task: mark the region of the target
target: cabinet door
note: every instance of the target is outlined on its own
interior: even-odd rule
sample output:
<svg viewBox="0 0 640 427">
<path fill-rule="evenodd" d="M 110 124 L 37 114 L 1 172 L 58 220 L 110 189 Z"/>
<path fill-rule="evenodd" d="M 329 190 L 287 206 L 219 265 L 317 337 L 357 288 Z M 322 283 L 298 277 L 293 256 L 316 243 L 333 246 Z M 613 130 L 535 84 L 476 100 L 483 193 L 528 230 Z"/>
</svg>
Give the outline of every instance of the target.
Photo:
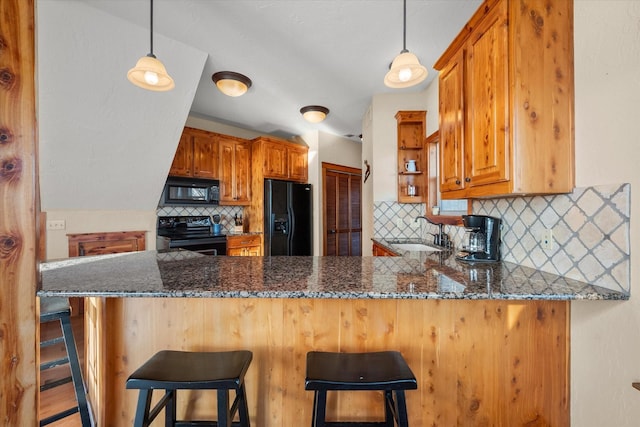
<svg viewBox="0 0 640 427">
<path fill-rule="evenodd" d="M 301 182 L 307 182 L 308 178 L 308 151 L 306 148 L 288 147 L 288 171 L 289 179 Z"/>
<path fill-rule="evenodd" d="M 234 158 L 235 188 L 235 202 L 238 204 L 248 205 L 250 202 L 251 168 L 250 166 L 251 152 L 249 144 L 241 143 L 236 143 L 235 146 Z"/>
<path fill-rule="evenodd" d="M 226 255 L 229 256 L 245 256 L 244 253 L 246 249 L 242 247 L 238 247 L 236 248 L 227 248 L 227 252 Z"/>
<path fill-rule="evenodd" d="M 473 108 L 468 108 L 465 141 L 465 179 L 469 187 L 509 180 L 509 125 L 508 106 L 508 42 L 506 8 L 506 1 L 501 6 L 495 9 L 476 29 L 467 46 L 467 58 L 466 83 L 467 97 L 473 101 Z"/>
<path fill-rule="evenodd" d="M 260 256 L 262 255 L 260 246 L 253 246 L 246 248 L 247 250 L 247 256 Z"/>
<path fill-rule="evenodd" d="M 286 145 L 268 142 L 263 142 L 264 152 L 264 162 L 263 173 L 265 178 L 283 179 L 287 179 L 287 152 Z"/>
<path fill-rule="evenodd" d="M 219 173 L 218 170 L 219 165 L 218 142 L 213 136 L 205 134 L 197 134 L 192 137 L 193 145 L 193 176 L 203 178 L 218 178 Z"/>
<path fill-rule="evenodd" d="M 373 249 L 372 247 L 373 256 L 396 256 L 395 254 L 389 251 L 385 248 L 381 246 L 376 243 L 373 243 Z"/>
<path fill-rule="evenodd" d="M 220 164 L 219 168 L 220 182 L 220 202 L 222 203 L 234 201 L 234 168 L 234 141 L 222 140 L 219 143 Z"/>
<path fill-rule="evenodd" d="M 173 162 L 170 168 L 169 175 L 174 176 L 178 176 L 191 177 L 193 172 L 192 166 L 193 164 L 193 142 L 191 133 L 185 130 L 182 135 L 175 153 Z"/>
<path fill-rule="evenodd" d="M 439 80 L 439 107 L 440 163 L 440 192 L 445 192 L 464 188 L 463 163 L 464 119 L 464 88 L 463 84 L 464 70 L 464 50 L 460 51 L 440 73 Z"/>
</svg>

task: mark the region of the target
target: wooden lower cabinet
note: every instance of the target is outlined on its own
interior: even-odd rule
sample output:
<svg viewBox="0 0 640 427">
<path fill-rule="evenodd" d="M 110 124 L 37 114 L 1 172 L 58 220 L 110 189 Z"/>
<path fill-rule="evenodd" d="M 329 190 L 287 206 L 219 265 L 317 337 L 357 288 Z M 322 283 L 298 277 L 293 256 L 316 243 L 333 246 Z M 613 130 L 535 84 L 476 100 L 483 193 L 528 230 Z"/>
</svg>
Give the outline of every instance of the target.
<svg viewBox="0 0 640 427">
<path fill-rule="evenodd" d="M 397 254 L 374 242 L 372 252 L 373 252 L 373 256 L 397 256 Z"/>
<path fill-rule="evenodd" d="M 563 301 L 425 300 L 250 298 L 91 298 L 100 307 L 95 318 L 103 323 L 87 333 L 103 343 L 102 361 L 97 366 L 99 393 L 90 395 L 101 427 L 132 425 L 138 391 L 125 389 L 127 376 L 156 352 L 163 349 L 210 351 L 245 349 L 253 351 L 253 360 L 246 376 L 246 383 L 251 424 L 263 427 L 285 427 L 310 425 L 314 394 L 304 390 L 306 353 L 313 350 L 353 352 L 395 349 L 401 352 L 417 377 L 418 389 L 407 392 L 409 424 L 413 426 L 569 426 L 569 328 L 570 302 Z M 374 392 L 342 392 L 329 398 L 328 413 L 332 418 L 337 414 L 352 420 L 373 421 L 382 419 L 382 394 Z M 185 391 L 178 400 L 178 415 L 205 418 L 215 415 L 215 397 L 211 392 Z"/>
<path fill-rule="evenodd" d="M 262 256 L 262 240 L 261 235 L 241 235 L 237 236 L 227 236 L 227 256 Z"/>
</svg>

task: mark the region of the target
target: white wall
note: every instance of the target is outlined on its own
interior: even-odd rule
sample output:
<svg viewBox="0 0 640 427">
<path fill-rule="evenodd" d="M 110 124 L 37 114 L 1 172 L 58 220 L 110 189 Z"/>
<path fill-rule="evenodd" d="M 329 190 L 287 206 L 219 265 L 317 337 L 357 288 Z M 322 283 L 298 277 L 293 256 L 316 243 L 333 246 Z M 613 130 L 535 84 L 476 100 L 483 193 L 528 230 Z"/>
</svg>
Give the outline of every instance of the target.
<svg viewBox="0 0 640 427">
<path fill-rule="evenodd" d="M 362 161 L 362 168 L 366 159 L 371 166 L 371 175 L 367 182 L 363 184 L 362 200 L 363 218 L 363 256 L 372 256 L 372 249 L 371 240 L 374 236 L 374 203 L 384 201 L 397 201 L 397 122 L 395 118 L 396 113 L 401 110 L 427 110 L 427 136 L 438 129 L 438 111 L 437 80 L 429 86 L 424 91 L 391 93 L 374 95 L 370 107 L 363 118 Z"/>
<path fill-rule="evenodd" d="M 313 184 L 314 224 L 314 255 L 322 255 L 323 241 L 322 231 L 323 227 L 323 214 L 322 209 L 323 203 L 322 196 L 323 192 L 322 181 L 322 162 L 331 163 L 354 168 L 361 168 L 361 158 L 362 144 L 358 142 L 342 137 L 318 131 L 314 131 L 304 135 L 300 138 L 309 146 L 309 183 Z"/>
<path fill-rule="evenodd" d="M 151 211 L 135 211 L 131 210 L 121 211 L 116 210 L 102 211 L 51 210 L 47 212 L 47 220 L 65 220 L 65 230 L 48 230 L 46 238 L 46 259 L 51 260 L 68 258 L 68 239 L 67 234 L 101 232 L 138 231 L 146 231 L 146 250 L 152 250 L 156 248 L 156 213 L 155 209 Z"/>
<path fill-rule="evenodd" d="M 38 105 L 41 201 L 43 211 L 58 209 L 97 210 L 150 210 L 155 209 L 181 133 L 195 94 L 207 54 L 188 46 L 155 34 L 154 51 L 175 80 L 176 88 L 169 92 L 153 92 L 136 87 L 127 80 L 126 73 L 149 49 L 149 30 L 100 11 L 83 2 L 64 0 L 38 0 L 37 5 L 38 83 Z"/>
<path fill-rule="evenodd" d="M 632 192 L 640 186 L 638 167 L 640 163 L 640 121 L 637 114 L 640 101 L 640 4 L 637 0 L 615 1 L 601 0 L 595 1 L 576 0 L 575 5 L 575 72 L 576 186 L 582 187 L 600 184 L 630 182 Z M 631 387 L 631 382 L 640 381 L 640 300 L 636 294 L 640 292 L 640 241 L 637 237 L 639 232 L 640 204 L 631 203 L 631 299 L 627 302 L 572 302 L 571 353 L 571 420 L 574 427 L 600 427 L 604 426 L 631 427 L 640 424 L 640 392 Z"/>
<path fill-rule="evenodd" d="M 205 117 L 200 117 L 192 114 L 187 118 L 185 126 L 212 132 L 220 133 L 220 134 L 233 136 L 251 140 L 264 134 L 261 133 L 217 122 Z"/>
<path fill-rule="evenodd" d="M 383 201 L 397 201 L 397 122 L 395 118 L 396 113 L 401 110 L 427 110 L 427 100 L 425 92 L 421 92 L 381 94 L 374 95 L 372 101 L 372 141 L 373 151 L 372 172 L 375 176 L 374 187 L 374 202 Z M 433 111 L 427 111 L 427 117 L 429 121 L 434 120 L 429 116 L 434 116 L 437 124 L 438 109 L 436 104 Z M 427 128 L 427 135 L 438 129 L 436 125 L 433 129 Z"/>
</svg>

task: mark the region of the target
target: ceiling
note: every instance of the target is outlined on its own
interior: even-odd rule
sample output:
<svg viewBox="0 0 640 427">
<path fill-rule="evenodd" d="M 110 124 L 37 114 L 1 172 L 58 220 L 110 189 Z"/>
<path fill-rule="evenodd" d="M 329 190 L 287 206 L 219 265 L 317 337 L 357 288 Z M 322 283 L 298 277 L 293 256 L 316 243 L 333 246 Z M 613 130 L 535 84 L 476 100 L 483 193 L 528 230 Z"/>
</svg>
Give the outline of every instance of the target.
<svg viewBox="0 0 640 427">
<path fill-rule="evenodd" d="M 178 41 L 207 53 L 208 57 L 191 109 L 191 115 L 285 138 L 316 130 L 357 139 L 361 132 L 362 119 L 374 94 L 397 92 L 417 92 L 425 89 L 437 75 L 431 67 L 479 6 L 481 0 L 407 0 L 406 46 L 429 70 L 427 81 L 409 89 L 391 89 L 384 86 L 383 79 L 390 63 L 403 48 L 403 1 L 396 0 L 154 0 L 154 32 Z M 149 28 L 149 0 L 77 0 L 145 28 Z M 233 98 L 219 93 L 210 77 L 216 71 L 234 71 L 247 75 L 254 84 L 244 96 Z M 330 109 L 328 119 L 318 125 L 304 122 L 298 110 L 305 105 L 323 105 Z M 170 72 L 181 64 L 163 53 L 163 45 L 155 42 L 153 52 L 165 65 Z M 130 45 L 139 44 L 140 57 L 149 52 L 149 37 L 142 40 L 130 40 Z M 132 68 L 138 58 L 131 58 Z"/>
</svg>

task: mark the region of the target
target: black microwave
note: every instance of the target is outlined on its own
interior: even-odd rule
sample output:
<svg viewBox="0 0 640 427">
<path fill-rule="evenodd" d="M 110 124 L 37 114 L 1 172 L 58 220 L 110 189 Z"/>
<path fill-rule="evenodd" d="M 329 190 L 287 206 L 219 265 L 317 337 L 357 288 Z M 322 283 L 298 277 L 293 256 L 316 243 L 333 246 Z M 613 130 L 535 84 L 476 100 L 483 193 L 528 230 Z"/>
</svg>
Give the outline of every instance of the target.
<svg viewBox="0 0 640 427">
<path fill-rule="evenodd" d="M 219 200 L 220 188 L 218 180 L 191 178 L 169 177 L 166 182 L 160 201 L 159 206 L 192 206 L 196 205 L 205 206 L 219 205 Z"/>
</svg>

